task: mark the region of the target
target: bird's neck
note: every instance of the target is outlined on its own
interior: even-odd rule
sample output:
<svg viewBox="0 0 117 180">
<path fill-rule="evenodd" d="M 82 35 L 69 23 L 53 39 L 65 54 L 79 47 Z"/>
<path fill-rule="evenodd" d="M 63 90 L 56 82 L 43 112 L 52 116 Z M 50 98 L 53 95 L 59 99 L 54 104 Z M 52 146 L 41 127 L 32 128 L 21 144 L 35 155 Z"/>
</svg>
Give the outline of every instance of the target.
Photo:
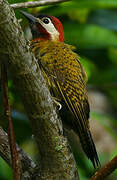
<svg viewBox="0 0 117 180">
<path fill-rule="evenodd" d="M 31 41 L 34 42 L 47 41 L 50 39 L 43 37 L 38 37 L 40 38 L 35 38 Z"/>
<path fill-rule="evenodd" d="M 64 42 L 64 36 L 62 36 L 58 34 L 53 34 L 51 35 L 48 33 L 43 34 L 45 33 L 35 34 L 37 33 L 33 34 L 33 41 L 49 41 L 60 42 Z"/>
<path fill-rule="evenodd" d="M 42 36 L 40 37 L 35 38 L 31 41 L 33 42 L 37 42 L 44 41 L 42 42 L 46 41 L 57 42 L 63 42 L 61 41 L 57 38 L 58 39 L 53 39 L 49 38 L 46 36 Z"/>
</svg>

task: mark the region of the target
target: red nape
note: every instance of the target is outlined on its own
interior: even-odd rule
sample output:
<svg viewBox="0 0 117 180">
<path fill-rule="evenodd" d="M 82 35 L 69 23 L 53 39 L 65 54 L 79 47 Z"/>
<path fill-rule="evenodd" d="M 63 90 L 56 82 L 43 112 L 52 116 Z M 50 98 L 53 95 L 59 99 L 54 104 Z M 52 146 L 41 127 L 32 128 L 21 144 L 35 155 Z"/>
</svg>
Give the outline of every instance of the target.
<svg viewBox="0 0 117 180">
<path fill-rule="evenodd" d="M 57 17 L 51 16 L 50 15 L 52 22 L 57 30 L 58 30 L 59 34 L 59 41 L 64 42 L 64 32 L 62 23 L 58 20 L 60 19 L 55 18 Z"/>
</svg>

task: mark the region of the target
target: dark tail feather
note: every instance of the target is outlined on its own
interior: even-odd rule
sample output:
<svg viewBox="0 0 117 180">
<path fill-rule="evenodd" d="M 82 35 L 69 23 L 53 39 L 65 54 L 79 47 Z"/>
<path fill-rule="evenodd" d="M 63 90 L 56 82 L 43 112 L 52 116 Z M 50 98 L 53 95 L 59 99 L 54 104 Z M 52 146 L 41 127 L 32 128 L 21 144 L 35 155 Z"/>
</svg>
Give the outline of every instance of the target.
<svg viewBox="0 0 117 180">
<path fill-rule="evenodd" d="M 100 167 L 100 164 L 98 156 L 95 145 L 92 138 L 90 131 L 87 129 L 87 131 L 85 133 L 81 132 L 79 134 L 80 141 L 83 149 L 88 158 L 90 159 L 95 169 L 96 168 Z"/>
</svg>

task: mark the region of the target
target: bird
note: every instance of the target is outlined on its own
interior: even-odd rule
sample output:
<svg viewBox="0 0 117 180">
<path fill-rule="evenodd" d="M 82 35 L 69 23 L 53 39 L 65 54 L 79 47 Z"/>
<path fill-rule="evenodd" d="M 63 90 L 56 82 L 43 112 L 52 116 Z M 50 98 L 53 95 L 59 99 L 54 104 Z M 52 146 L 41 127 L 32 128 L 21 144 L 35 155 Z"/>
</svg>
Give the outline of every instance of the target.
<svg viewBox="0 0 117 180">
<path fill-rule="evenodd" d="M 90 159 L 94 167 L 95 168 L 99 167 L 100 163 L 95 145 L 91 134 L 89 122 L 90 108 L 86 88 L 87 80 L 87 76 L 85 71 L 80 61 L 80 57 L 74 51 L 74 46 L 66 44 L 64 41 L 64 33 L 63 26 L 59 19 L 53 16 L 42 14 L 35 16 L 26 12 L 21 10 L 20 12 L 27 18 L 31 31 L 32 35 L 32 39 L 30 45 L 31 49 L 38 61 L 41 70 L 46 81 L 48 87 L 55 102 L 60 105 L 60 109 L 64 109 L 65 105 L 70 114 L 74 117 L 72 119 L 68 117 L 64 118 L 63 125 L 65 124 L 73 130 L 79 137 L 82 148 L 88 159 Z"/>
</svg>

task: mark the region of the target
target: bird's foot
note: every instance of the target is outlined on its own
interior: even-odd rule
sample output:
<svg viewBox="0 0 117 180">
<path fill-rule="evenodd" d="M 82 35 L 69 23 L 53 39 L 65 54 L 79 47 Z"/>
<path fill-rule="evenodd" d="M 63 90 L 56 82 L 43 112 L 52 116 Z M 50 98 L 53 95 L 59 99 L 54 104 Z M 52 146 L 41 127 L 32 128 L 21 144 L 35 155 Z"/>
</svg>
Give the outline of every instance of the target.
<svg viewBox="0 0 117 180">
<path fill-rule="evenodd" d="M 53 100 L 56 105 L 57 105 L 59 111 L 60 109 L 61 111 L 62 105 L 60 104 L 61 103 L 57 101 L 61 101 L 57 98 L 53 97 Z"/>
</svg>

